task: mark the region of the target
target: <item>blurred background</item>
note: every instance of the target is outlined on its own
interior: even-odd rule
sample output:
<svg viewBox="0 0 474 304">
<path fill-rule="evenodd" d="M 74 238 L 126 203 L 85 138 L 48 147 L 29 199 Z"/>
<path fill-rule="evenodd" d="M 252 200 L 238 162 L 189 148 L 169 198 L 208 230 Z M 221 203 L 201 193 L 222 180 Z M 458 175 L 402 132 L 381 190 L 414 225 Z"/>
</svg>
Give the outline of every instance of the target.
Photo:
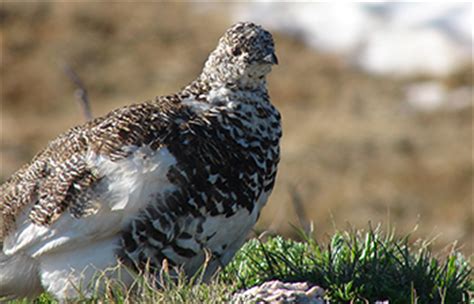
<svg viewBox="0 0 474 304">
<path fill-rule="evenodd" d="M 53 138 L 70 127 L 85 121 L 74 95 L 75 88 L 64 72 L 64 64 L 70 65 L 82 79 L 88 90 L 94 117 L 118 107 L 176 91 L 197 76 L 207 56 L 227 27 L 238 20 L 251 20 L 263 25 L 274 33 L 280 65 L 275 67 L 269 78 L 270 96 L 282 113 L 284 131 L 281 162 L 276 187 L 257 225 L 259 231 L 265 229 L 295 237 L 294 225 L 301 227 L 312 221 L 317 235 L 322 241 L 337 228 L 366 227 L 368 223 L 394 226 L 399 234 L 410 232 L 417 226 L 415 237 L 436 238 L 435 247 L 441 250 L 456 240 L 466 254 L 472 254 L 474 213 L 473 206 L 473 119 L 472 4 L 392 4 L 277 4 L 268 2 L 225 5 L 182 3 L 89 3 L 85 2 L 3 3 L 0 9 L 1 36 L 0 183 L 29 160 Z"/>
</svg>

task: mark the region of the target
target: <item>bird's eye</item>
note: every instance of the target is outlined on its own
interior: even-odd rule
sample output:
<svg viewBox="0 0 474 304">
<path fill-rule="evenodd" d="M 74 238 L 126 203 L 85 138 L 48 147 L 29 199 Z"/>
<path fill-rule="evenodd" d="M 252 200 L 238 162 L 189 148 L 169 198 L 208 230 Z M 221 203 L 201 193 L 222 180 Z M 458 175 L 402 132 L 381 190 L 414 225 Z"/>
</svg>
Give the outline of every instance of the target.
<svg viewBox="0 0 474 304">
<path fill-rule="evenodd" d="M 237 56 L 241 55 L 242 53 L 241 49 L 239 48 L 241 47 L 236 47 L 232 49 L 232 55 Z"/>
</svg>

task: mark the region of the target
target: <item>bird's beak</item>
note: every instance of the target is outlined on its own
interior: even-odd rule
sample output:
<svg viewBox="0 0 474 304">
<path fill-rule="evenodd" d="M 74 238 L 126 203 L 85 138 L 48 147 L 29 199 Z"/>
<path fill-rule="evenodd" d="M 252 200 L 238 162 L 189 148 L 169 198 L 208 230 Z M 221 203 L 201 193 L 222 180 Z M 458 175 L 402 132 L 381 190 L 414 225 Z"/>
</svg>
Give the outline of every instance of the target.
<svg viewBox="0 0 474 304">
<path fill-rule="evenodd" d="M 274 65 L 278 65 L 278 59 L 276 55 L 273 52 L 269 54 L 263 58 L 263 61 L 266 63 Z"/>
</svg>

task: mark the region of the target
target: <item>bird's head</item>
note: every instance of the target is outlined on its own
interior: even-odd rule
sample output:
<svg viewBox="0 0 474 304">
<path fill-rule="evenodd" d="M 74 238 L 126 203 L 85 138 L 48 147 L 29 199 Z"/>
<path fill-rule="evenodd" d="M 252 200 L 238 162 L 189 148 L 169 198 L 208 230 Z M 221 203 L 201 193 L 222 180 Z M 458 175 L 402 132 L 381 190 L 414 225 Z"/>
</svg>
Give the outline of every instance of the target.
<svg viewBox="0 0 474 304">
<path fill-rule="evenodd" d="M 255 89 L 262 85 L 265 85 L 265 77 L 271 70 L 272 65 L 279 63 L 275 54 L 273 38 L 271 34 L 260 26 L 250 22 L 240 22 L 229 28 L 220 39 L 217 48 L 210 55 L 206 63 L 202 74 L 211 85 L 221 86 L 226 85 L 231 86 L 235 86 L 246 89 Z"/>
</svg>

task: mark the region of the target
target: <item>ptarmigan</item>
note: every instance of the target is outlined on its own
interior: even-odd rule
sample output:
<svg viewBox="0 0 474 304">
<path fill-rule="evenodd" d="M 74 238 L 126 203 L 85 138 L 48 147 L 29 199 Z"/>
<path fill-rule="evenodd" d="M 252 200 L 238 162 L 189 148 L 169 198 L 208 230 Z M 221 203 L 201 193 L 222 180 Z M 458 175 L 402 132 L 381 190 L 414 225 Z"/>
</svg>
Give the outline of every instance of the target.
<svg viewBox="0 0 474 304">
<path fill-rule="evenodd" d="M 247 22 L 236 24 L 227 30 L 206 62 L 201 75 L 178 93 L 117 109 L 106 115 L 71 129 L 54 140 L 29 163 L 20 169 L 0 187 L 0 204 L 3 221 L 3 252 L 0 256 L 0 296 L 33 297 L 45 290 L 61 299 L 74 298 L 80 289 L 85 293 L 97 270 L 104 270 L 120 263 L 138 272 L 149 265 L 152 271 L 158 271 L 164 262 L 181 267 L 188 276 L 194 274 L 203 263 L 207 251 L 212 255 L 205 273 L 207 278 L 220 266 L 226 265 L 243 243 L 249 231 L 255 223 L 273 188 L 279 160 L 279 143 L 282 132 L 279 113 L 270 102 L 266 84 L 266 76 L 277 62 L 272 35 L 259 25 Z M 134 279 L 128 271 L 121 279 L 128 285 Z M 117 272 L 109 271 L 108 276 L 117 276 Z"/>
</svg>

